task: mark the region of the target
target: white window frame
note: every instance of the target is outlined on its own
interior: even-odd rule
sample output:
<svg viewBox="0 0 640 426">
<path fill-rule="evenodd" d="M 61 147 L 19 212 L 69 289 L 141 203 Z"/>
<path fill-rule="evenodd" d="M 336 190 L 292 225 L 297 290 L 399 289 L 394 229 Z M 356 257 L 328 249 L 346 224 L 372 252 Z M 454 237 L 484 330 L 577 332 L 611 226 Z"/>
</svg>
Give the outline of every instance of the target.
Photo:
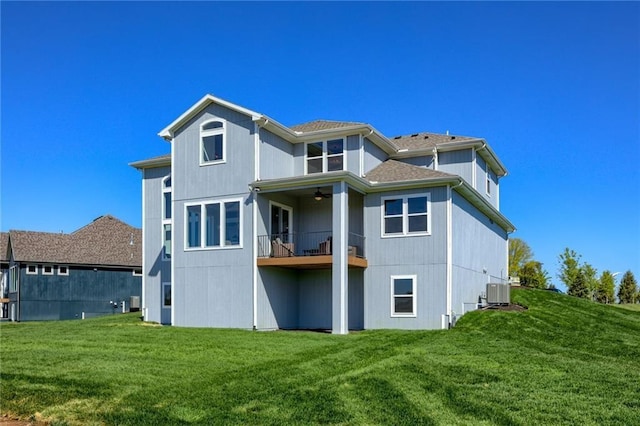
<svg viewBox="0 0 640 426">
<path fill-rule="evenodd" d="M 10 267 L 9 285 L 9 293 L 17 293 L 19 288 L 20 274 L 20 270 L 18 265 L 15 265 Z"/>
<path fill-rule="evenodd" d="M 142 270 L 143 269 L 133 269 L 132 272 L 132 276 L 141 276 L 143 275 Z"/>
<path fill-rule="evenodd" d="M 291 239 L 293 235 L 293 222 L 294 224 L 293 217 L 294 211 L 292 207 L 279 203 L 270 200 L 269 205 L 269 236 L 275 235 L 272 228 L 272 222 L 273 220 L 272 215 L 272 211 L 274 206 L 284 210 L 288 211 L 289 217 L 288 225 L 289 231 L 289 238 Z M 293 242 L 291 241 L 284 241 L 287 242 Z"/>
<path fill-rule="evenodd" d="M 324 140 L 313 141 L 311 142 L 306 142 L 304 148 L 304 174 L 306 175 L 310 174 L 308 169 L 308 145 L 322 143 L 322 171 L 318 172 L 310 173 L 313 174 L 328 173 L 328 164 L 329 158 L 341 156 L 342 158 L 342 169 L 339 170 L 343 172 L 346 168 L 346 162 L 347 142 L 346 137 L 337 137 L 335 138 L 331 138 Z M 328 154 L 328 141 L 336 141 L 341 139 L 342 143 L 342 149 L 343 149 L 341 154 Z M 316 156 L 311 158 L 317 158 Z"/>
<path fill-rule="evenodd" d="M 486 175 L 486 183 L 485 188 L 486 194 L 490 199 L 491 195 L 491 185 L 492 187 L 491 169 L 490 169 L 487 164 Z"/>
<path fill-rule="evenodd" d="M 162 299 L 161 303 L 163 309 L 169 309 L 172 307 L 173 295 L 174 294 L 171 294 L 172 287 L 170 282 L 163 282 L 162 284 L 162 288 L 161 295 Z M 166 300 L 165 296 L 167 287 L 171 297 L 170 303 L 171 302 L 169 305 L 165 304 L 165 300 Z"/>
<path fill-rule="evenodd" d="M 42 275 L 54 275 L 54 265 L 42 265 Z M 47 268 L 50 268 L 50 272 L 47 272 Z"/>
<path fill-rule="evenodd" d="M 390 316 L 396 318 L 413 318 L 417 317 L 417 275 L 391 275 L 390 280 Z M 395 294 L 395 279 L 412 279 L 412 296 L 398 295 Z M 395 312 L 395 301 L 396 297 L 412 297 L 412 313 L 399 313 Z"/>
<path fill-rule="evenodd" d="M 170 225 L 171 239 L 173 241 L 173 229 L 172 222 L 173 214 L 172 191 L 172 175 L 168 174 L 162 181 L 162 210 L 161 239 L 163 243 L 162 248 L 162 261 L 171 261 L 172 252 L 167 257 L 166 248 L 167 247 L 166 240 L 166 230 L 165 232 L 166 225 Z M 170 204 L 171 208 L 170 216 L 171 217 L 167 218 L 166 205 L 166 200 L 165 198 L 167 193 L 171 195 L 171 200 Z M 171 180 L 171 182 L 168 187 L 166 183 Z M 172 242 L 170 241 L 169 249 L 171 250 L 171 246 Z"/>
<path fill-rule="evenodd" d="M 427 192 L 418 194 L 400 195 L 389 196 L 381 197 L 381 203 L 380 207 L 381 211 L 381 237 L 384 238 L 409 237 L 414 236 L 426 236 L 431 235 L 431 194 Z M 427 219 L 427 231 L 409 232 L 409 217 L 412 216 L 424 215 L 422 214 L 408 214 L 408 199 L 413 198 L 419 198 L 422 197 L 426 197 L 427 201 L 427 209 L 426 213 Z M 402 199 L 402 222 L 403 224 L 401 233 L 386 233 L 385 224 L 385 201 L 390 200 L 398 200 Z"/>
<path fill-rule="evenodd" d="M 226 149 L 227 145 L 227 136 L 226 132 L 227 126 L 227 121 L 216 117 L 203 122 L 200 126 L 199 143 L 199 162 L 200 166 L 205 166 L 226 163 L 227 155 Z M 204 137 L 216 136 L 217 135 L 222 135 L 222 157 L 221 159 L 205 161 L 204 156 Z M 220 128 L 208 130 L 203 130 L 203 127 L 212 122 L 220 122 L 223 126 Z"/>
<path fill-rule="evenodd" d="M 25 273 L 28 275 L 38 275 L 38 269 L 39 271 L 38 265 L 32 264 L 27 264 Z M 33 268 L 31 267 L 35 268 L 35 271 L 30 271 L 30 268 Z"/>
<path fill-rule="evenodd" d="M 64 276 L 68 276 L 69 274 L 69 267 L 66 265 L 56 265 L 56 267 L 57 275 Z M 64 268 L 66 272 L 62 272 L 60 268 Z"/>
<path fill-rule="evenodd" d="M 244 200 L 241 198 L 226 198 L 222 199 L 210 200 L 193 203 L 185 203 L 184 208 L 184 251 L 210 250 L 242 249 L 243 245 L 243 206 Z M 206 205 L 211 205 L 215 204 L 220 204 L 220 246 L 206 246 L 206 227 L 204 221 L 206 209 Z M 226 225 L 225 227 L 226 217 L 225 204 L 237 202 L 239 206 L 239 243 L 227 245 L 226 242 Z M 188 207 L 200 206 L 200 245 L 196 247 L 189 247 L 189 228 Z"/>
</svg>

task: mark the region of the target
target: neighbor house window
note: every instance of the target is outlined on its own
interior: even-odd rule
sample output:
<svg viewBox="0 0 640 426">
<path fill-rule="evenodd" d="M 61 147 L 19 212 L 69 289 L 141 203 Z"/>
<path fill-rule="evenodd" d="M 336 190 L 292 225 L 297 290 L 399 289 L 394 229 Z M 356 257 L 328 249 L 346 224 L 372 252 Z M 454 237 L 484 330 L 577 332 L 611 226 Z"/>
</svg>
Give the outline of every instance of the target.
<svg viewBox="0 0 640 426">
<path fill-rule="evenodd" d="M 163 305 L 164 308 L 168 308 L 171 307 L 171 283 L 163 283 L 163 291 L 162 295 Z"/>
<path fill-rule="evenodd" d="M 398 197 L 386 197 L 382 199 L 382 230 L 383 236 L 395 236 L 426 235 L 430 234 L 430 194 L 417 195 Z"/>
<path fill-rule="evenodd" d="M 396 317 L 416 317 L 416 275 L 403 275 L 401 276 L 391 276 L 391 316 Z"/>
<path fill-rule="evenodd" d="M 26 274 L 33 275 L 37 275 L 38 273 L 38 269 L 37 265 L 27 265 L 26 270 Z"/>
<path fill-rule="evenodd" d="M 135 276 L 142 276 L 142 270 L 140 269 L 135 269 L 133 270 L 132 271 L 132 275 Z"/>
<path fill-rule="evenodd" d="M 171 175 L 169 175 L 163 179 L 163 205 L 162 228 L 163 249 L 162 254 L 163 260 L 171 260 L 171 245 L 172 223 L 171 219 L 172 217 L 172 186 Z"/>
<path fill-rule="evenodd" d="M 215 119 L 202 124 L 200 130 L 201 154 L 200 165 L 221 163 L 225 161 L 225 153 L 226 149 L 225 144 L 225 122 L 219 119 Z"/>
<path fill-rule="evenodd" d="M 309 174 L 344 170 L 344 138 L 310 143 L 306 144 L 306 173 Z"/>
<path fill-rule="evenodd" d="M 67 276 L 69 275 L 69 271 L 67 266 L 62 265 L 58 265 L 60 266 L 57 266 L 57 274 L 60 275 Z"/>
<path fill-rule="evenodd" d="M 16 264 L 16 266 L 12 266 L 10 269 L 9 286 L 9 292 L 11 293 L 15 293 L 18 291 L 19 279 L 19 268 Z"/>
<path fill-rule="evenodd" d="M 45 275 L 53 275 L 54 271 L 53 273 L 54 270 L 52 265 L 44 265 L 42 269 L 42 274 Z"/>
<path fill-rule="evenodd" d="M 216 248 L 239 247 L 241 244 L 241 229 L 240 222 L 241 200 L 224 200 L 222 201 L 208 202 L 190 205 L 186 205 L 186 248 Z"/>
</svg>

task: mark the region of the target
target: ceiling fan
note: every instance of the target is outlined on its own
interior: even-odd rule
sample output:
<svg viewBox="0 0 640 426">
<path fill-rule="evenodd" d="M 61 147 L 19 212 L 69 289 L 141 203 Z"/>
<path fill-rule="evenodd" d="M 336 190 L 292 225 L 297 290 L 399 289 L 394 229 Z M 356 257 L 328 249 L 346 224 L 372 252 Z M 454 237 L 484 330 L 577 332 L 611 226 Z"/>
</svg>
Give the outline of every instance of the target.
<svg viewBox="0 0 640 426">
<path fill-rule="evenodd" d="M 325 194 L 320 191 L 319 186 L 314 194 L 314 198 L 316 201 L 320 201 L 324 198 L 329 198 L 333 195 L 329 194 Z"/>
</svg>

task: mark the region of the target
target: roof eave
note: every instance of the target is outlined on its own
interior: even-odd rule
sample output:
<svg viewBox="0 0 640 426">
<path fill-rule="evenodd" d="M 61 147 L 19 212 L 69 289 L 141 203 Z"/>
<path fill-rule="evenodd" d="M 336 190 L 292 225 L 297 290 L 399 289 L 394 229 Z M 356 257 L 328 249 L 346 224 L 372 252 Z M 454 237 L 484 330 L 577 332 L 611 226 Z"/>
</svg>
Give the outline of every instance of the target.
<svg viewBox="0 0 640 426">
<path fill-rule="evenodd" d="M 494 171 L 500 176 L 504 176 L 508 173 L 506 168 L 489 145 L 484 139 L 479 138 L 456 142 L 448 142 L 436 144 L 437 151 L 442 152 L 453 151 L 468 148 L 474 148 L 480 154 L 483 159 L 489 163 Z M 482 153 L 486 150 L 486 154 Z"/>
<path fill-rule="evenodd" d="M 491 204 L 479 193 L 464 180 L 460 179 L 460 184 L 454 187 L 453 189 L 459 192 L 477 208 L 488 217 L 496 223 L 508 233 L 512 233 L 516 230 L 515 225 L 510 222 L 506 217 Z"/>
<path fill-rule="evenodd" d="M 170 157 L 166 158 L 158 158 L 143 160 L 132 162 L 128 164 L 131 167 L 141 170 L 150 168 L 154 168 L 167 166 L 171 166 L 171 158 Z"/>
</svg>

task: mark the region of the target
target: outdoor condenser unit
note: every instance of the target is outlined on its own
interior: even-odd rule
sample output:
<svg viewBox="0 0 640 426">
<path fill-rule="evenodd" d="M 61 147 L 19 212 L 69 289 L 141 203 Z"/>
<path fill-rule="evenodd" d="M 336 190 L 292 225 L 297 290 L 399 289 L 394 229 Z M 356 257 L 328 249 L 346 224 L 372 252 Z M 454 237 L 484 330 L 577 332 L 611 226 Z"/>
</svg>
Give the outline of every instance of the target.
<svg viewBox="0 0 640 426">
<path fill-rule="evenodd" d="M 140 297 L 138 296 L 131 296 L 130 299 L 130 312 L 136 312 L 140 310 Z"/>
<path fill-rule="evenodd" d="M 490 305 L 508 305 L 510 302 L 510 288 L 509 284 L 488 283 L 486 288 L 487 302 Z"/>
</svg>

